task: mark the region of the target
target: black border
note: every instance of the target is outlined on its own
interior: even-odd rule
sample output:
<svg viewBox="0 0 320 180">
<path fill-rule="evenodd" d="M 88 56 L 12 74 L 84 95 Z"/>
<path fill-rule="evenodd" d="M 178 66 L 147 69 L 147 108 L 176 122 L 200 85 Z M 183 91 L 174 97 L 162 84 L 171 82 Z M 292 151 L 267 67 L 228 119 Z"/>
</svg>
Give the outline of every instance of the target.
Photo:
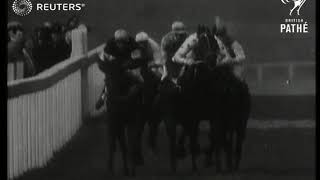
<svg viewBox="0 0 320 180">
<path fill-rule="evenodd" d="M 2 154 L 3 152 L 3 157 L 2 157 L 4 165 L 4 166 L 1 167 L 6 167 L 1 174 L 1 176 L 4 175 L 4 177 L 0 177 L 0 179 L 7 179 L 7 128 L 7 67 L 6 62 L 8 58 L 7 57 L 7 42 L 5 41 L 8 37 L 7 31 L 8 11 L 8 2 L 7 0 L 3 2 L 1 2 L 5 4 L 1 6 L 1 11 L 4 14 L 0 16 L 4 19 L 1 19 L 1 28 L 3 28 L 3 31 L 1 31 L 5 36 L 2 40 L 2 49 L 1 54 L 2 59 L 1 72 L 1 78 L 3 78 L 1 81 L 1 89 L 2 93 L 1 94 L 1 98 L 5 98 L 0 102 L 2 102 L 1 109 L 1 113 L 3 113 L 1 120 L 1 126 L 3 130 L 1 132 L 1 137 L 3 138 L 2 143 L 3 141 L 3 148 L 1 152 Z"/>
<path fill-rule="evenodd" d="M 1 167 L 7 167 L 7 100 L 8 96 L 7 81 L 7 67 L 5 61 L 7 61 L 7 45 L 5 41 L 5 37 L 4 37 L 1 42 L 2 48 L 1 47 L 2 61 L 1 78 L 2 78 L 1 82 L 1 86 L 0 90 L 2 91 L 1 96 L 2 99 L 3 97 L 2 104 L 3 109 L 2 107 L 1 109 L 3 114 L 2 117 L 1 125 L 2 129 L 2 133 L 1 138 L 4 140 L 0 141 L 3 143 L 2 148 L 3 151 L 1 151 L 2 155 L 3 165 L 5 165 Z M 0 31 L 7 36 L 6 29 L 7 24 L 8 20 L 8 7 L 8 1 L 6 0 L 2 2 L 1 11 L 4 14 L 1 16 L 2 20 L 0 21 L 1 27 L 4 31 Z M 320 52 L 318 38 L 318 32 L 319 28 L 318 19 L 319 12 L 318 12 L 320 3 L 317 2 L 317 0 L 314 0 L 316 4 L 316 40 L 315 45 L 316 43 L 316 52 L 315 56 L 317 62 L 317 57 L 319 57 Z M 319 96 L 317 90 L 318 90 L 319 80 L 318 76 L 319 72 L 319 65 L 316 61 L 316 101 L 315 108 L 316 118 L 317 120 L 318 118 L 317 113 L 318 115 L 317 106 L 317 105 L 319 101 Z M 318 159 L 317 150 L 319 150 L 318 145 L 319 126 L 316 119 L 316 150 L 316 177 L 319 177 L 318 164 Z M 7 168 L 2 168 L 2 172 L 0 176 L 4 175 L 4 178 L 0 177 L 0 179 L 7 179 Z"/>
<path fill-rule="evenodd" d="M 316 102 L 315 106 L 316 128 L 316 136 L 315 138 L 316 142 L 315 142 L 316 144 L 315 149 L 316 147 L 315 155 L 316 161 L 315 161 L 316 179 L 319 177 L 319 164 L 318 149 L 319 151 L 318 142 L 319 128 L 320 128 L 318 124 L 318 115 L 317 117 L 318 111 L 317 105 L 319 102 L 319 96 L 318 92 L 319 78 L 318 79 L 319 71 L 319 63 L 317 63 L 317 57 L 319 57 L 320 52 L 318 38 L 320 37 L 318 36 L 319 30 L 318 16 L 319 14 L 319 3 L 315 0 L 316 8 L 316 16 L 315 20 L 316 24 L 316 31 L 315 35 L 316 39 L 315 43 L 316 49 L 315 55 L 316 67 Z"/>
</svg>

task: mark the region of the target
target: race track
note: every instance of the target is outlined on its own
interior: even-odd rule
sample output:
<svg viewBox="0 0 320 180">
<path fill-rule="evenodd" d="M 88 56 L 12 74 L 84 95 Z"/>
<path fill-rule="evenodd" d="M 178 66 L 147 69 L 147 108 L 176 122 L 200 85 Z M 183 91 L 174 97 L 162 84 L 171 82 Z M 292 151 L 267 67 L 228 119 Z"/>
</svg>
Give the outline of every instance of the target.
<svg viewBox="0 0 320 180">
<path fill-rule="evenodd" d="M 243 158 L 241 165 L 240 172 L 232 176 L 220 175 L 216 175 L 213 168 L 204 168 L 202 163 L 203 155 L 199 159 L 198 164 L 200 168 L 199 175 L 191 174 L 191 157 L 179 162 L 178 171 L 174 176 L 170 171 L 169 166 L 167 139 L 165 131 L 161 131 L 160 140 L 160 151 L 159 156 L 152 156 L 147 149 L 144 149 L 145 161 L 145 165 L 138 168 L 137 173 L 137 179 L 189 179 L 193 178 L 202 179 L 230 179 L 261 180 L 270 179 L 275 180 L 279 179 L 284 180 L 308 180 L 315 179 L 315 136 L 314 121 L 301 121 L 300 125 L 296 126 L 287 126 L 284 120 L 281 126 L 265 121 L 260 121 L 250 120 L 247 138 L 244 144 Z M 34 170 L 24 175 L 18 180 L 65 180 L 70 179 L 85 180 L 120 179 L 129 179 L 122 175 L 120 153 L 117 151 L 116 160 L 116 176 L 110 177 L 107 171 L 106 154 L 107 156 L 106 131 L 106 127 L 101 118 L 98 119 L 92 119 L 82 127 L 70 143 L 49 163 L 47 168 Z M 200 137 L 202 146 L 206 143 L 206 132 L 203 131 Z"/>
</svg>

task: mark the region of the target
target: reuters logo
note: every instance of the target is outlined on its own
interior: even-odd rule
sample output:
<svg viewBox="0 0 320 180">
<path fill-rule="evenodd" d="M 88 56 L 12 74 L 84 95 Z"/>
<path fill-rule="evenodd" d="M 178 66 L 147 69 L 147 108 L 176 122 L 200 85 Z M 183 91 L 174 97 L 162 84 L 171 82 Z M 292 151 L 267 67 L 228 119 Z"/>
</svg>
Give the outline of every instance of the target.
<svg viewBox="0 0 320 180">
<path fill-rule="evenodd" d="M 32 2 L 31 4 L 30 0 L 15 0 L 13 3 L 12 7 L 14 12 L 18 15 L 21 16 L 25 16 L 29 14 L 32 10 Z"/>
</svg>

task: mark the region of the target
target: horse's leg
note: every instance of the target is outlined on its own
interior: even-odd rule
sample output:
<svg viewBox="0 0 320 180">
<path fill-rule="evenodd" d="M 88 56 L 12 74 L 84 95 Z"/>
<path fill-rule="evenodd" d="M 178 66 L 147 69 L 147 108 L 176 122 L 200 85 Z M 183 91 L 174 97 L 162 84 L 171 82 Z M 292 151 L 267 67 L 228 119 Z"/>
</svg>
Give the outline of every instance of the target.
<svg viewBox="0 0 320 180">
<path fill-rule="evenodd" d="M 135 171 L 137 163 L 137 156 L 136 158 L 137 152 L 137 148 L 138 150 L 137 144 L 138 136 L 137 129 L 138 131 L 135 120 L 130 119 L 132 120 L 132 121 L 128 123 L 127 130 L 128 148 L 129 155 L 130 173 L 129 171 L 130 176 L 135 176 Z"/>
<path fill-rule="evenodd" d="M 153 118 L 156 120 L 149 121 L 149 128 L 148 145 L 149 147 L 152 151 L 152 153 L 157 154 L 158 154 L 157 149 L 157 144 L 158 128 L 161 121 L 160 122 L 160 118 L 156 117 Z"/>
<path fill-rule="evenodd" d="M 209 167 L 213 165 L 213 160 L 211 159 L 213 159 L 212 155 L 214 150 L 215 143 L 214 138 L 214 128 L 213 123 L 212 121 L 214 120 L 211 120 L 209 121 L 210 125 L 210 132 L 208 133 L 209 139 L 209 146 L 207 150 L 206 148 L 206 150 L 205 167 Z"/>
<path fill-rule="evenodd" d="M 227 172 L 230 173 L 232 172 L 233 168 L 233 160 L 232 162 L 233 158 L 233 132 L 231 129 L 228 133 L 227 131 L 227 135 L 225 143 L 225 148 L 226 156 L 227 162 L 226 160 L 227 168 Z"/>
<path fill-rule="evenodd" d="M 153 100 L 151 104 L 151 110 L 149 122 L 149 135 L 148 142 L 149 146 L 154 154 L 158 154 L 157 149 L 157 142 L 159 126 L 161 122 L 162 118 L 161 110 L 162 106 L 164 106 L 163 102 L 160 99 L 160 94 L 156 94 L 155 92 Z"/>
<path fill-rule="evenodd" d="M 238 130 L 236 137 L 236 143 L 235 147 L 236 145 L 235 154 L 235 160 L 234 171 L 238 171 L 239 169 L 241 159 L 242 151 L 242 146 L 244 139 L 243 133 L 239 131 Z"/>
<path fill-rule="evenodd" d="M 190 128 L 190 144 L 189 142 L 190 147 L 192 162 L 192 168 L 193 172 L 199 171 L 198 170 L 196 161 L 200 150 L 200 146 L 198 142 L 198 126 L 197 124 L 193 124 Z"/>
<path fill-rule="evenodd" d="M 136 138 L 137 138 L 136 142 L 137 144 L 136 146 L 137 150 L 136 148 L 137 161 L 137 165 L 143 165 L 144 163 L 144 161 L 142 153 L 142 135 L 144 130 L 145 120 L 143 119 L 138 119 L 137 129 L 137 133 Z M 140 115 L 139 117 L 141 117 Z"/>
<path fill-rule="evenodd" d="M 157 151 L 157 143 L 158 129 L 159 125 L 161 122 L 161 118 L 159 110 L 159 100 L 158 98 L 160 97 L 155 97 L 154 100 L 151 105 L 151 109 L 149 114 L 150 114 L 148 122 L 149 128 L 148 145 L 150 149 L 151 149 L 153 154 L 158 154 Z"/>
<path fill-rule="evenodd" d="M 176 171 L 177 164 L 176 155 L 176 125 L 173 119 L 171 118 L 166 118 L 165 123 L 166 121 L 166 128 L 169 139 L 169 145 L 170 161 L 172 172 L 175 173 Z"/>
<path fill-rule="evenodd" d="M 125 133 L 125 129 L 123 126 L 120 130 L 118 138 L 119 140 L 119 144 L 121 149 L 123 162 L 124 172 L 124 173 L 127 177 L 129 175 L 129 171 L 127 157 L 128 150 L 127 149 L 126 142 Z"/>
<path fill-rule="evenodd" d="M 214 140 L 215 144 L 214 149 L 216 164 L 216 171 L 217 173 L 221 173 L 222 171 L 222 163 L 221 154 L 223 150 L 224 142 L 224 136 L 225 136 L 223 131 L 221 127 L 216 127 L 216 130 L 214 136 Z"/>
<path fill-rule="evenodd" d="M 107 132 L 108 134 L 107 138 L 108 146 L 108 161 L 107 159 L 109 171 L 111 175 L 114 175 L 114 166 L 113 168 L 114 155 L 116 148 L 116 133 L 117 133 L 115 129 L 116 128 L 111 122 L 110 124 L 109 122 Z"/>
<path fill-rule="evenodd" d="M 242 126 L 238 129 L 237 129 L 236 133 L 236 137 L 235 154 L 235 163 L 234 170 L 237 171 L 239 170 L 241 158 L 242 156 L 242 149 L 243 143 L 245 139 L 246 134 L 247 120 L 244 120 Z"/>
<path fill-rule="evenodd" d="M 186 157 L 187 153 L 185 148 L 185 144 L 186 136 L 185 128 L 182 128 L 182 131 L 179 137 L 178 138 L 177 156 L 182 159 Z"/>
</svg>

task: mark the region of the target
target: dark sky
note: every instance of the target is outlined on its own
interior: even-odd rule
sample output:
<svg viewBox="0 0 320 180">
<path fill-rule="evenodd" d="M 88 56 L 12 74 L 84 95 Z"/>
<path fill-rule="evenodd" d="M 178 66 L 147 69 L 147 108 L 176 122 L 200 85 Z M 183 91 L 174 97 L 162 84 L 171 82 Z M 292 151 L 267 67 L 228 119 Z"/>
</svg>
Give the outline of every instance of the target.
<svg viewBox="0 0 320 180">
<path fill-rule="evenodd" d="M 214 0 L 89 0 L 49 0 L 30 0 L 33 4 L 40 2 L 52 3 L 57 2 L 66 2 L 85 3 L 86 7 L 78 13 L 82 18 L 84 22 L 92 26 L 93 30 L 89 37 L 90 47 L 100 44 L 108 37 L 112 35 L 114 30 L 121 27 L 129 30 L 133 35 L 142 29 L 147 32 L 159 42 L 162 36 L 170 30 L 170 24 L 175 20 L 183 20 L 188 27 L 190 31 L 194 31 L 194 27 L 199 23 L 211 24 L 215 15 L 218 15 L 225 19 L 229 22 L 231 30 L 236 38 L 243 44 L 248 56 L 254 61 L 291 61 L 314 60 L 315 38 L 314 21 L 315 23 L 315 0 L 307 0 L 300 12 L 300 17 L 309 22 L 310 33 L 305 35 L 286 35 L 280 34 L 280 24 L 285 18 L 289 18 L 288 14 L 294 3 L 283 5 L 280 0 L 222 0 L 218 1 Z M 22 17 L 13 14 L 11 7 L 13 0 L 9 0 L 9 20 L 17 20 L 23 23 L 29 31 L 35 26 L 46 20 L 57 20 L 63 22 L 74 13 L 72 12 L 40 12 L 33 10 L 28 16 Z"/>
</svg>

